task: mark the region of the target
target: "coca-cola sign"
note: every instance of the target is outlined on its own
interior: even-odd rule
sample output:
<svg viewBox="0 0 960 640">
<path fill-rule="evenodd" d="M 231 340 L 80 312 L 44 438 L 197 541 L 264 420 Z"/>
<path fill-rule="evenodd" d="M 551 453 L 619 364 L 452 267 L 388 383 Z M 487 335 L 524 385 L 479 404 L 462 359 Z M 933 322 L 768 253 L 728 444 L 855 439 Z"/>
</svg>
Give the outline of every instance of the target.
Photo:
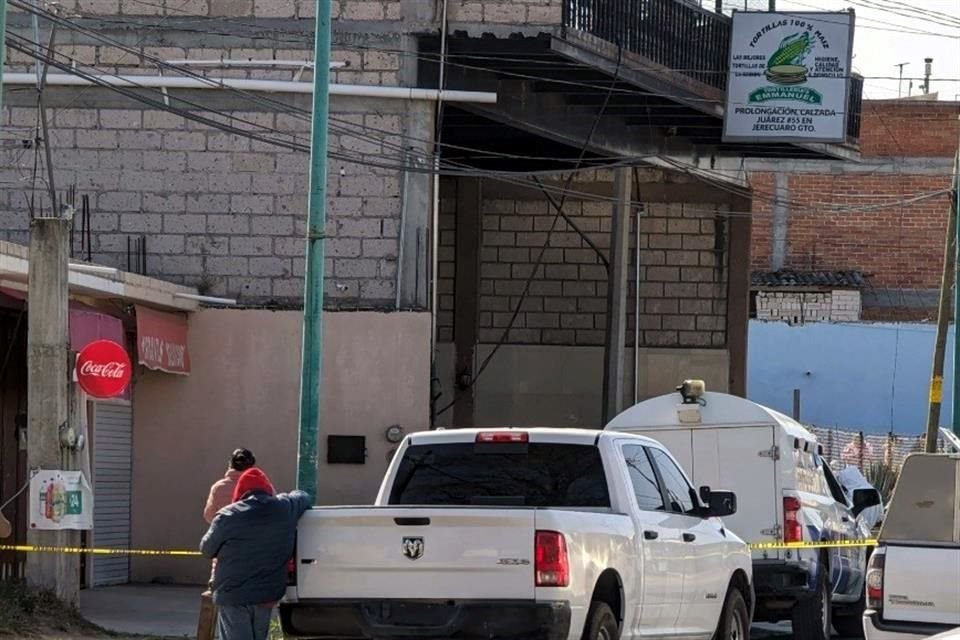
<svg viewBox="0 0 960 640">
<path fill-rule="evenodd" d="M 76 375 L 78 383 L 85 392 L 94 398 L 110 398 L 122 395 L 132 378 L 132 365 L 126 350 L 118 343 L 108 340 L 97 340 L 86 345 L 78 355 L 76 365 Z"/>
</svg>

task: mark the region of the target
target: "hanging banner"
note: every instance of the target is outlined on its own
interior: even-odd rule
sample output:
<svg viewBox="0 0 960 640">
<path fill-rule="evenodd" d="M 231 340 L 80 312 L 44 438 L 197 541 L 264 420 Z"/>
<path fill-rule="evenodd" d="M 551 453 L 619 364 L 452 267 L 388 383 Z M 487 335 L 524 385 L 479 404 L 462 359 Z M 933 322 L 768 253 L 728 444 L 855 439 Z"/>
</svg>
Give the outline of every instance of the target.
<svg viewBox="0 0 960 640">
<path fill-rule="evenodd" d="M 41 530 L 91 530 L 93 526 L 93 492 L 83 473 L 79 471 L 35 471 L 31 478 L 29 500 L 30 528 Z"/>
<path fill-rule="evenodd" d="M 187 338 L 188 334 L 186 314 L 165 312 L 138 305 L 136 305 L 138 359 L 140 364 L 150 369 L 175 374 L 186 375 L 190 373 L 190 361 Z"/>
<path fill-rule="evenodd" d="M 772 12 L 735 12 L 733 16 L 730 59 L 723 140 L 733 142 L 845 142 L 846 138 L 854 24 L 854 13 Z"/>
<path fill-rule="evenodd" d="M 132 379 L 132 366 L 129 356 L 123 346 L 109 340 L 97 340 L 86 345 L 77 356 L 75 372 L 78 384 L 87 394 L 95 398 L 104 399 L 116 397 L 122 395 Z"/>
</svg>

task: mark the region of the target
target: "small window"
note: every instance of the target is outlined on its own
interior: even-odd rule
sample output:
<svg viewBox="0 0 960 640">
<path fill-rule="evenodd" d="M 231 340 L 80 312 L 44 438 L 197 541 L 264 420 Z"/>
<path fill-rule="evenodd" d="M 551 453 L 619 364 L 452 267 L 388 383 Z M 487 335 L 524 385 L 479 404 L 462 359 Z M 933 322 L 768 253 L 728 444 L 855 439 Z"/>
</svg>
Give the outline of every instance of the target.
<svg viewBox="0 0 960 640">
<path fill-rule="evenodd" d="M 651 448 L 650 452 L 653 460 L 659 470 L 669 502 L 668 510 L 689 515 L 697 515 L 697 507 L 693 499 L 693 490 L 682 472 L 673 460 L 662 450 Z"/>
<path fill-rule="evenodd" d="M 655 473 L 644 447 L 637 445 L 624 446 L 623 451 L 637 503 L 638 509 L 649 511 L 665 511 L 661 489 Z"/>
</svg>

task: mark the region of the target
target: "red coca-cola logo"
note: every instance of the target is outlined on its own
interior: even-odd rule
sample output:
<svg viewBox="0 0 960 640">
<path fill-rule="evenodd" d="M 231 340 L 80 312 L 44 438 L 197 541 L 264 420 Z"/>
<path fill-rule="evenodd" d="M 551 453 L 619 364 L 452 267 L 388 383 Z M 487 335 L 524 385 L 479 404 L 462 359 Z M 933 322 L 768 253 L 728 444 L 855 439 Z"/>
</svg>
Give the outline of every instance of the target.
<svg viewBox="0 0 960 640">
<path fill-rule="evenodd" d="M 99 340 L 87 344 L 78 354 L 76 366 L 77 380 L 82 389 L 88 394 L 96 398 L 111 398 L 123 394 L 132 377 L 132 364 L 126 351 L 121 345 L 109 340 Z"/>
</svg>

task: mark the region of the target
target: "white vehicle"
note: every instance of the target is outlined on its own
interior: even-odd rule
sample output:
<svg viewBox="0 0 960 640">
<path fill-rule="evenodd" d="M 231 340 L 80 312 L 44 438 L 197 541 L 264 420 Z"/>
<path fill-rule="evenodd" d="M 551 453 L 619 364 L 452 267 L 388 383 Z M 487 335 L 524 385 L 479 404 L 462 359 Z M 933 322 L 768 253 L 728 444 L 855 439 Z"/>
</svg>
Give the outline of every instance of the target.
<svg viewBox="0 0 960 640">
<path fill-rule="evenodd" d="M 879 546 L 872 555 L 867 578 L 867 610 L 864 616 L 866 640 L 915 640 L 960 627 L 960 455 L 952 454 L 931 455 L 919 454 L 909 457 L 904 463 L 879 536 Z"/>
<path fill-rule="evenodd" d="M 292 638 L 513 638 L 555 640 L 614 640 L 618 638 L 681 637 L 692 640 L 748 640 L 753 596 L 748 548 L 718 518 L 736 511 L 736 497 L 730 493 L 694 488 L 668 451 L 651 439 L 615 433 L 567 429 L 493 430 L 457 429 L 412 434 L 404 440 L 388 470 L 374 506 L 358 508 L 316 508 L 304 515 L 298 529 L 296 576 L 280 609 L 284 631 Z"/>
<path fill-rule="evenodd" d="M 850 500 L 821 456 L 815 436 L 790 417 L 736 396 L 703 391 L 703 382 L 687 381 L 679 392 L 647 400 L 625 411 L 605 428 L 610 431 L 641 434 L 654 438 L 671 451 L 696 484 L 727 487 L 739 496 L 739 511 L 724 522 L 748 543 L 817 542 L 869 538 L 869 524 L 857 517 L 861 511 L 880 502 L 876 489 L 855 489 Z M 843 636 L 862 635 L 866 549 L 852 546 L 832 549 L 760 550 L 753 552 L 753 571 L 757 602 L 754 621 L 773 622 L 791 619 L 797 640 L 827 640 L 834 625 Z"/>
</svg>

